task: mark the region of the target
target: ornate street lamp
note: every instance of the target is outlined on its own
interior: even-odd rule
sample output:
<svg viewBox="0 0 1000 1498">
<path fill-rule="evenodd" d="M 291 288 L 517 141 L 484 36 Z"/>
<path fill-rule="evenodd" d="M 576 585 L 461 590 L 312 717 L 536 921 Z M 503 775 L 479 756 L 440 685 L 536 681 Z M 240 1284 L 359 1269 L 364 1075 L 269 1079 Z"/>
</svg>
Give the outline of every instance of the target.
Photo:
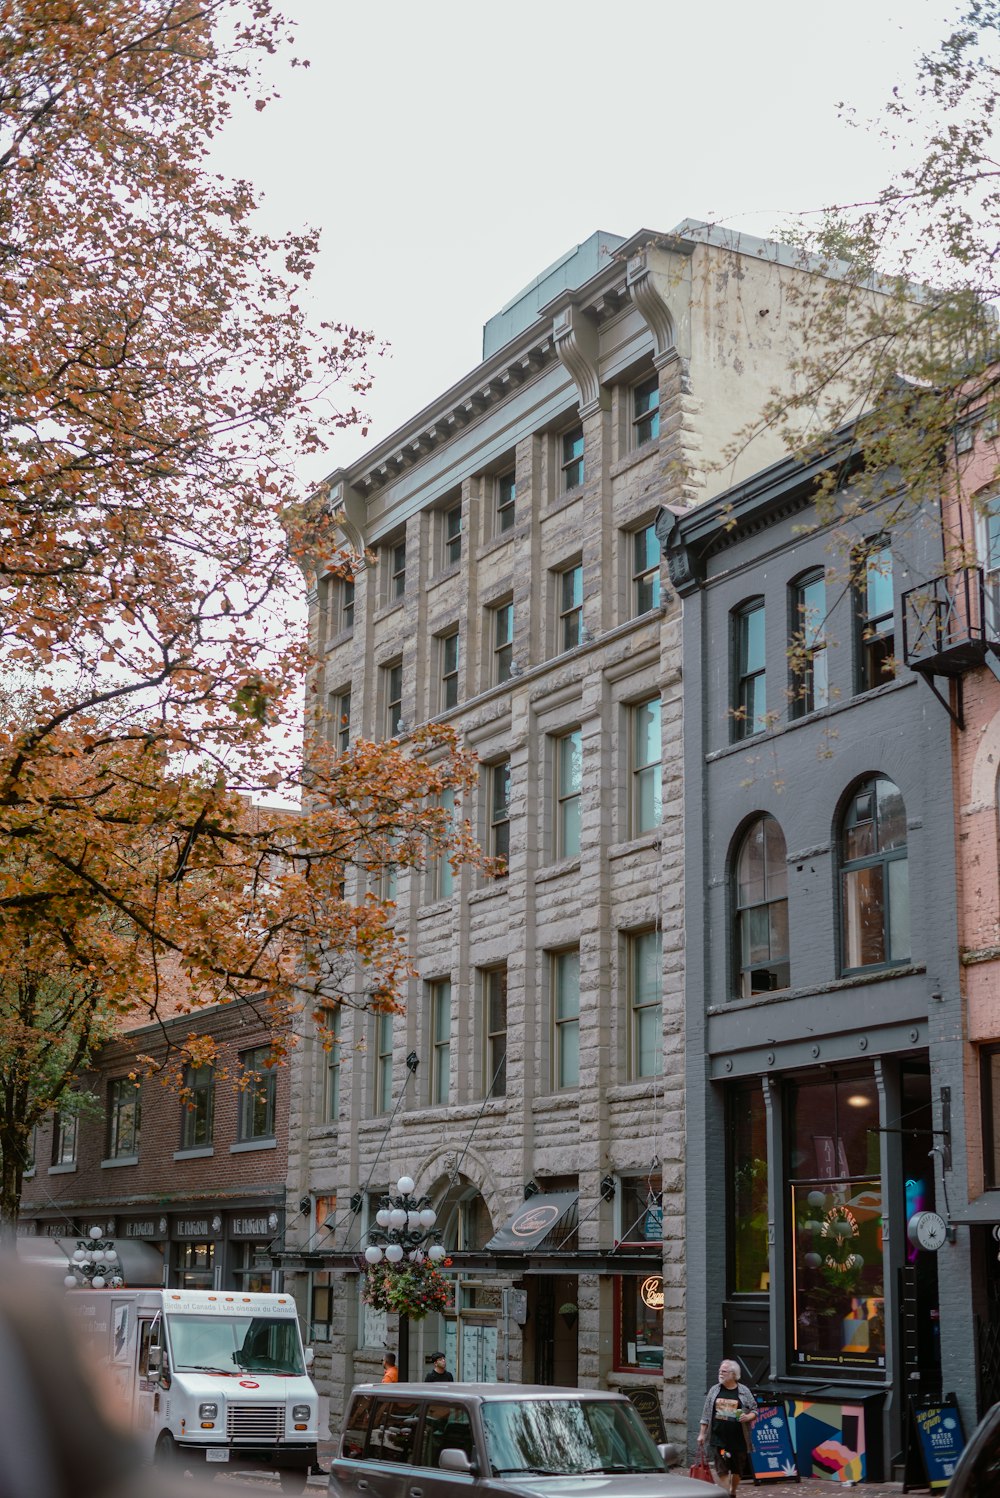
<svg viewBox="0 0 1000 1498">
<path fill-rule="evenodd" d="M 396 1183 L 396 1191 L 381 1198 L 373 1225 L 368 1228 L 364 1258 L 369 1270 L 369 1281 L 373 1271 L 391 1275 L 396 1273 L 411 1275 L 425 1265 L 432 1272 L 446 1259 L 446 1253 L 436 1221 L 436 1214 L 427 1196 L 415 1197 L 413 1179 L 402 1175 Z M 411 1317 L 418 1319 L 435 1306 L 427 1303 L 426 1292 L 418 1308 L 398 1309 L 399 1319 L 398 1363 L 405 1379 L 409 1372 L 409 1325 Z M 444 1291 L 440 1278 L 431 1272 L 428 1276 L 443 1297 Z"/>
<path fill-rule="evenodd" d="M 70 1271 L 63 1280 L 67 1288 L 92 1288 L 98 1290 L 105 1288 L 121 1288 L 124 1282 L 119 1259 L 112 1240 L 104 1237 L 101 1228 L 95 1226 L 89 1230 L 88 1238 L 78 1240 L 76 1249 L 70 1258 L 69 1267 Z"/>
</svg>

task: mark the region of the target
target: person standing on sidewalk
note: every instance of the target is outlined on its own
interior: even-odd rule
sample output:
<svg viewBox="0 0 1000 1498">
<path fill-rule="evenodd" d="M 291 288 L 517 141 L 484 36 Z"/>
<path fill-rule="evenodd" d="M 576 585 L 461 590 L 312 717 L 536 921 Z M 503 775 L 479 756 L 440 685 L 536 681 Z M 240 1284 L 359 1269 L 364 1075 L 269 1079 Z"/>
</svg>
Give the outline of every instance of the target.
<svg viewBox="0 0 1000 1498">
<path fill-rule="evenodd" d="M 749 1388 L 739 1381 L 740 1365 L 733 1360 L 723 1360 L 719 1368 L 719 1381 L 707 1391 L 698 1437 L 699 1455 L 703 1454 L 707 1437 L 710 1441 L 711 1457 L 720 1486 L 728 1493 L 736 1495 L 741 1478 L 752 1476 L 749 1454 L 749 1431 L 757 1417 L 757 1402 Z"/>
<path fill-rule="evenodd" d="M 386 1384 L 399 1382 L 399 1371 L 397 1366 L 396 1355 L 390 1352 L 386 1352 L 383 1357 L 383 1368 L 384 1370 L 381 1382 Z"/>
</svg>

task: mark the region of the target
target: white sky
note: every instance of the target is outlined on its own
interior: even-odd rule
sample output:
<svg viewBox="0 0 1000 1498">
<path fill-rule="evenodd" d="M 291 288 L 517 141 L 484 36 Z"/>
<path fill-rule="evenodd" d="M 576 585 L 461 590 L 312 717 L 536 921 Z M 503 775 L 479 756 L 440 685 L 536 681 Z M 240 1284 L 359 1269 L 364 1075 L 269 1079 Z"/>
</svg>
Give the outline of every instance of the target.
<svg viewBox="0 0 1000 1498">
<path fill-rule="evenodd" d="M 392 347 L 377 364 L 369 439 L 347 430 L 305 478 L 309 483 L 356 458 L 479 362 L 482 324 L 545 267 L 598 228 L 627 236 L 642 227 L 667 231 L 686 216 L 716 220 L 766 236 L 788 215 L 874 194 L 895 164 L 873 128 L 853 129 L 837 117 L 840 100 L 854 106 L 862 122 L 877 120 L 894 84 L 911 80 L 915 54 L 933 45 L 957 12 L 956 0 L 841 0 L 821 6 L 796 0 L 652 0 L 633 6 L 586 0 L 301 0 L 284 0 L 283 11 L 298 22 L 298 53 L 312 60 L 308 72 L 276 64 L 271 75 L 283 97 L 260 114 L 241 113 L 216 156 L 222 170 L 251 179 L 265 196 L 264 224 L 274 230 L 312 224 L 323 229 L 323 247 L 310 298 L 315 314 L 367 327 Z"/>
</svg>

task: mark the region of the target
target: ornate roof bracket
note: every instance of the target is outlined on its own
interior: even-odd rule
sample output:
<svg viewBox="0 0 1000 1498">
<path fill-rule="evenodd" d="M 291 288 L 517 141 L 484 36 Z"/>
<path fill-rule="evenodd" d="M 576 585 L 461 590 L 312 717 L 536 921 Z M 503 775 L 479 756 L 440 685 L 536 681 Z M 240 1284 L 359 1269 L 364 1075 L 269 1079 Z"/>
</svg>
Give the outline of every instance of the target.
<svg viewBox="0 0 1000 1498">
<path fill-rule="evenodd" d="M 328 505 L 339 527 L 352 547 L 361 552 L 366 548 L 367 508 L 364 497 L 347 482 L 342 473 L 331 476 L 328 486 Z"/>
<path fill-rule="evenodd" d="M 627 259 L 626 282 L 632 299 L 653 335 L 655 344 L 654 363 L 659 367 L 661 362 L 666 363 L 675 351 L 675 337 L 673 317 L 657 283 L 658 278 L 651 263 L 652 248 L 647 246 L 638 250 Z"/>
<path fill-rule="evenodd" d="M 571 303 L 555 312 L 552 324 L 552 333 L 556 354 L 576 385 L 581 416 L 587 416 L 599 410 L 609 410 L 610 398 L 608 391 L 602 388 L 599 375 L 599 342 L 597 324 L 583 309 Z"/>
</svg>

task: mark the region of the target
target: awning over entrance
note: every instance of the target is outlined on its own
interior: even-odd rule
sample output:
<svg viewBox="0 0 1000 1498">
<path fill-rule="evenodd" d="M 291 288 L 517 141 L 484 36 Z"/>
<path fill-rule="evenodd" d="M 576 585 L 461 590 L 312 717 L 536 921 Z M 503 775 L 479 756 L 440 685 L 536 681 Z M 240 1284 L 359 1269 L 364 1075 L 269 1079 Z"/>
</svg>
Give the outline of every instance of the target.
<svg viewBox="0 0 1000 1498">
<path fill-rule="evenodd" d="M 155 1245 L 143 1241 L 114 1238 L 114 1246 L 118 1255 L 125 1284 L 130 1287 L 160 1287 L 163 1283 L 164 1256 Z M 22 1262 L 34 1265 L 45 1271 L 58 1271 L 61 1280 L 67 1273 L 70 1262 L 79 1242 L 77 1238 L 26 1237 L 17 1238 L 17 1255 Z"/>
<path fill-rule="evenodd" d="M 956 1210 L 950 1217 L 951 1222 L 968 1225 L 987 1225 L 1000 1224 L 1000 1190 L 988 1190 L 971 1202 L 967 1207 Z"/>
<path fill-rule="evenodd" d="M 538 1248 L 554 1228 L 578 1203 L 578 1192 L 564 1191 L 539 1194 L 526 1201 L 494 1235 L 485 1246 L 485 1252 L 523 1252 Z"/>
</svg>

